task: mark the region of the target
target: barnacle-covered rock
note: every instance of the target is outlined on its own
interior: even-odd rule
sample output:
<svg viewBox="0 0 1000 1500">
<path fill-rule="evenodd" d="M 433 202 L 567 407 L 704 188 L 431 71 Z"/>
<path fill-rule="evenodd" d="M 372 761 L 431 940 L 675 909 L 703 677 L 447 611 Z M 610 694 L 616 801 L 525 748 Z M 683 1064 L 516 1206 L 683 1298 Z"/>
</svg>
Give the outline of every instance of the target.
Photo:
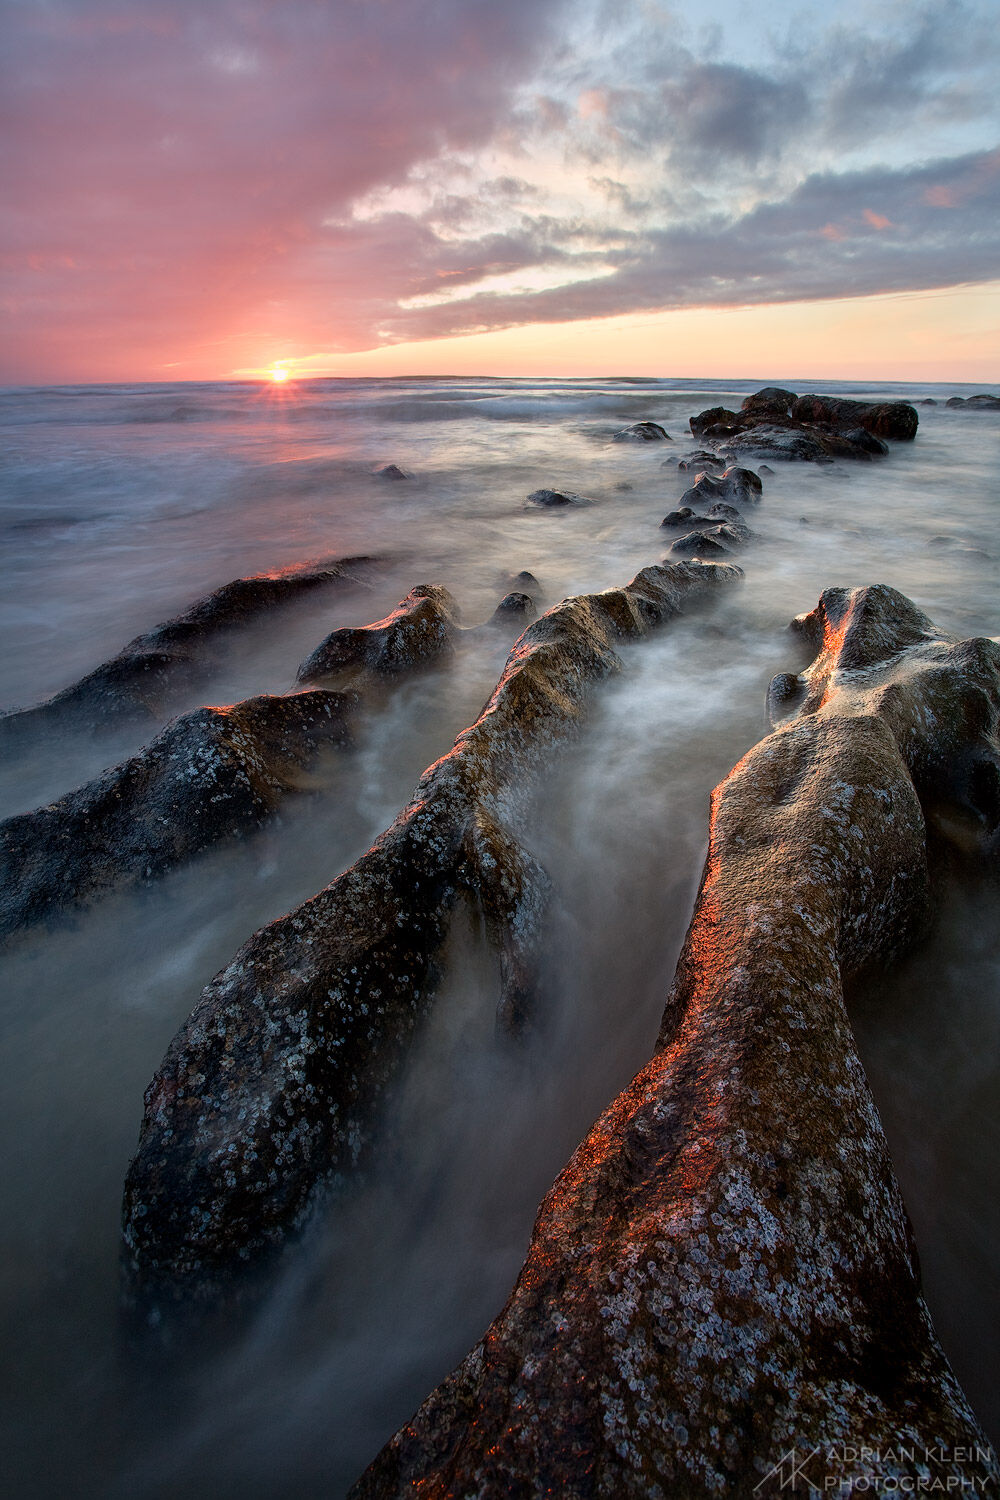
<svg viewBox="0 0 1000 1500">
<path fill-rule="evenodd" d="M 307 1213 L 316 1193 L 334 1184 L 358 1163 L 372 1138 L 378 1101 L 394 1075 L 415 1025 L 434 997 L 452 910 L 461 895 L 479 905 L 499 961 L 498 1008 L 502 1024 L 516 1029 L 531 1011 L 535 958 L 549 886 L 545 874 L 517 840 L 514 813 L 532 775 L 577 725 L 593 683 L 620 669 L 619 648 L 741 576 L 737 567 L 685 564 L 646 567 L 624 588 L 563 600 L 522 633 L 481 716 L 422 777 L 410 803 L 361 859 L 312 899 L 254 935 L 208 988 L 174 1041 L 149 1087 L 138 1148 L 127 1174 L 124 1203 L 124 1261 L 131 1291 L 154 1308 L 160 1293 L 211 1298 L 237 1267 L 281 1246 Z"/>
<path fill-rule="evenodd" d="M 776 1494 L 793 1483 L 820 1493 L 984 1490 L 998 1481 L 995 1459 L 941 1351 L 923 1299 L 911 1231 L 845 1009 L 844 979 L 869 965 L 883 965 L 908 946 L 924 920 L 928 891 L 923 799 L 956 798 L 988 841 L 995 837 L 996 811 L 976 790 L 996 778 L 1000 648 L 989 640 L 948 644 L 911 603 L 891 589 L 830 590 L 800 625 L 818 653 L 802 681 L 797 712 L 746 755 L 714 793 L 706 869 L 653 1058 L 599 1119 L 541 1205 L 525 1265 L 506 1307 L 474 1350 L 387 1445 L 352 1491 L 353 1500 L 539 1497 L 612 1500 Z"/>
</svg>

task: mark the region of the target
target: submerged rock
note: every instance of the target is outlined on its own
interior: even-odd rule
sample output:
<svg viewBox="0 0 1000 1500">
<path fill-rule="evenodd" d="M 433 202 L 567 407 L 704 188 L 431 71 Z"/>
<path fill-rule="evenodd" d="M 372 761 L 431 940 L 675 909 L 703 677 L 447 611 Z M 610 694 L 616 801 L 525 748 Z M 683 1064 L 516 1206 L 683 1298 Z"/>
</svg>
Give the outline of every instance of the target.
<svg viewBox="0 0 1000 1500">
<path fill-rule="evenodd" d="M 297 683 L 344 687 L 370 687 L 381 684 L 403 670 L 429 664 L 452 652 L 459 625 L 457 605 L 448 590 L 438 585 L 418 585 L 408 593 L 388 617 L 365 626 L 341 628 L 329 634 L 298 669 Z"/>
<path fill-rule="evenodd" d="M 531 493 L 526 497 L 525 506 L 539 508 L 554 508 L 566 506 L 573 506 L 588 505 L 593 503 L 586 498 L 576 494 L 569 494 L 546 488 L 542 488 Z"/>
<path fill-rule="evenodd" d="M 352 1500 L 473 1496 L 480 1500 L 557 1495 L 572 1500 L 648 1500 L 649 1496 L 740 1497 L 776 1493 L 797 1463 L 800 1487 L 834 1493 L 996 1485 L 996 1460 L 939 1347 L 924 1300 L 910 1227 L 844 1006 L 845 979 L 904 951 L 924 928 L 928 898 L 924 807 L 953 798 L 995 840 L 1000 648 L 991 640 L 948 644 L 902 595 L 880 588 L 828 591 L 800 627 L 818 649 L 795 714 L 745 756 L 712 795 L 709 857 L 652 1060 L 597 1121 L 540 1207 L 526 1261 L 507 1305 L 472 1352 L 387 1445 L 352 1491 Z"/>
<path fill-rule="evenodd" d="M 613 441 L 619 442 L 624 441 L 648 442 L 653 441 L 672 441 L 669 435 L 661 425 L 649 420 L 636 423 L 617 431 L 612 435 Z"/>
<path fill-rule="evenodd" d="M 149 1087 L 138 1148 L 127 1173 L 123 1212 L 124 1264 L 132 1295 L 154 1306 L 158 1295 L 211 1299 L 244 1263 L 280 1248 L 322 1194 L 359 1163 L 376 1129 L 378 1104 L 435 992 L 452 912 L 460 897 L 478 905 L 499 960 L 498 1013 L 505 1026 L 517 1028 L 532 1011 L 536 955 L 549 886 L 543 871 L 517 841 L 510 819 L 532 776 L 579 723 L 591 684 L 620 669 L 619 644 L 641 636 L 741 576 L 739 568 L 678 563 L 645 568 L 624 588 L 562 601 L 524 631 L 508 658 L 502 677 L 479 718 L 423 776 L 409 805 L 361 859 L 312 899 L 254 935 L 208 988 L 174 1041 Z"/>
<path fill-rule="evenodd" d="M 677 469 L 684 471 L 717 468 L 722 469 L 726 467 L 725 461 L 716 453 L 703 449 L 697 449 L 676 462 Z M 674 460 L 665 460 L 661 467 L 674 467 Z"/>
<path fill-rule="evenodd" d="M 0 716 L 0 742 L 13 742 L 67 723 L 84 725 L 92 730 L 130 724 L 151 724 L 161 719 L 180 690 L 192 688 L 211 671 L 227 633 L 270 610 L 294 602 L 307 593 L 329 586 L 369 585 L 368 575 L 379 559 L 360 556 L 329 561 L 283 572 L 235 579 L 198 601 L 182 614 L 133 639 L 118 655 L 36 708 Z"/>
<path fill-rule="evenodd" d="M 389 463 L 376 470 L 374 476 L 382 479 L 395 481 L 402 480 L 406 480 L 412 477 L 406 470 L 394 463 Z"/>
<path fill-rule="evenodd" d="M 341 693 L 315 691 L 285 696 L 259 696 L 228 707 L 201 707 L 173 721 L 141 752 L 56 802 L 0 823 L 0 936 L 111 891 L 147 881 L 221 840 L 245 835 L 271 815 L 286 793 L 303 786 L 303 773 L 322 746 L 346 741 L 348 716 L 356 700 Z"/>
</svg>

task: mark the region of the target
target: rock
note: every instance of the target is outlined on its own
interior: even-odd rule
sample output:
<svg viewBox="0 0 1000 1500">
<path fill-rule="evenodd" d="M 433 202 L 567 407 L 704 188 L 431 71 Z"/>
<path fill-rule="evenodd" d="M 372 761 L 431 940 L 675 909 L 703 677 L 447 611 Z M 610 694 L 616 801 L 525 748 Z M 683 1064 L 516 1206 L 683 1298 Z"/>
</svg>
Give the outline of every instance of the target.
<svg viewBox="0 0 1000 1500">
<path fill-rule="evenodd" d="M 934 406 L 938 405 L 937 399 L 931 398 L 924 398 L 916 403 L 917 405 L 928 406 Z"/>
<path fill-rule="evenodd" d="M 918 426 L 918 417 L 914 407 L 906 402 L 889 402 L 869 403 L 810 394 L 798 397 L 791 410 L 791 416 L 794 421 L 812 424 L 823 423 L 841 432 L 859 426 L 875 436 L 900 441 L 910 441 L 915 437 Z"/>
<path fill-rule="evenodd" d="M 534 600 L 527 593 L 513 592 L 507 594 L 498 605 L 488 624 L 527 623 L 536 616 L 537 612 Z"/>
<path fill-rule="evenodd" d="M 543 1200 L 521 1274 L 505 1307 L 477 1346 L 385 1447 L 351 1492 L 352 1500 L 400 1500 L 404 1495 L 636 1500 L 776 1494 L 796 1464 L 800 1489 L 837 1494 L 996 1486 L 996 1460 L 938 1344 L 923 1297 L 910 1227 L 847 1016 L 843 990 L 848 975 L 891 961 L 924 931 L 928 901 L 924 808 L 957 796 L 995 841 L 1000 647 L 986 640 L 949 645 L 902 595 L 880 588 L 829 591 L 800 626 L 818 648 L 798 713 L 748 753 L 713 794 L 708 858 L 653 1058 L 599 1119 Z"/>
<path fill-rule="evenodd" d="M 412 478 L 411 474 L 394 463 L 389 463 L 375 471 L 375 477 L 393 481 L 406 480 Z"/>
<path fill-rule="evenodd" d="M 740 412 L 767 417 L 776 416 L 788 417 L 792 407 L 798 398 L 795 392 L 776 387 L 768 387 L 744 398 Z"/>
<path fill-rule="evenodd" d="M 736 413 L 722 407 L 716 407 L 708 409 L 689 419 L 690 430 L 695 437 L 699 437 L 706 433 L 707 429 L 721 427 L 728 429 L 734 428 L 739 420 Z"/>
<path fill-rule="evenodd" d="M 722 469 L 726 467 L 725 462 L 715 453 L 703 449 L 699 449 L 677 461 L 676 466 L 679 470 L 699 470 L 715 468 Z M 662 467 L 674 467 L 673 460 L 665 460 Z"/>
<path fill-rule="evenodd" d="M 436 990 L 452 913 L 460 898 L 476 903 L 499 959 L 498 1010 L 505 1025 L 516 1028 L 532 1013 L 535 963 L 546 903 L 547 878 L 510 829 L 512 812 L 556 745 L 576 730 L 592 684 L 621 669 L 618 649 L 742 576 L 738 567 L 680 564 L 645 568 L 624 588 L 562 601 L 529 627 L 515 644 L 499 683 L 479 718 L 423 776 L 409 805 L 361 859 L 312 899 L 255 934 L 208 988 L 175 1038 L 148 1089 L 138 1148 L 127 1173 L 123 1212 L 126 1289 L 155 1321 L 161 1298 L 213 1302 L 241 1266 L 279 1250 L 318 1199 L 360 1164 L 377 1125 L 377 1106 Z"/>
<path fill-rule="evenodd" d="M 857 448 L 874 456 L 883 457 L 888 455 L 889 451 L 888 444 L 863 427 L 859 426 L 847 430 L 842 434 L 845 439 Z"/>
<path fill-rule="evenodd" d="M 626 481 L 616 482 L 613 488 L 616 492 L 631 492 L 634 487 L 632 484 Z"/>
<path fill-rule="evenodd" d="M 729 466 L 719 475 L 704 472 L 699 474 L 694 483 L 681 497 L 681 506 L 692 506 L 708 501 L 725 502 L 737 505 L 755 504 L 760 500 L 763 488 L 760 478 L 751 470 L 737 466 Z"/>
<path fill-rule="evenodd" d="M 658 441 L 673 441 L 661 425 L 651 421 L 641 421 L 613 433 L 612 440 L 617 442 L 626 441 L 637 441 L 641 442 Z"/>
<path fill-rule="evenodd" d="M 987 393 L 981 393 L 968 398 L 955 397 L 949 398 L 945 404 L 949 407 L 963 407 L 974 410 L 1000 410 L 1000 396 Z"/>
<path fill-rule="evenodd" d="M 847 457 L 860 456 L 849 443 L 818 431 L 762 424 L 736 433 L 727 439 L 726 447 L 727 457 L 737 460 L 749 456 L 774 460 L 824 463 L 833 461 L 835 457 Z"/>
<path fill-rule="evenodd" d="M 299 668 L 297 683 L 358 688 L 382 685 L 400 671 L 432 663 L 451 653 L 458 628 L 457 605 L 447 589 L 436 585 L 417 585 L 388 617 L 367 626 L 337 629 L 328 636 Z"/>
<path fill-rule="evenodd" d="M 670 556 L 703 556 L 724 555 L 747 544 L 751 538 L 750 529 L 742 523 L 727 522 L 722 524 L 705 527 L 691 532 L 675 541 L 670 548 Z"/>
<path fill-rule="evenodd" d="M 760 477 L 773 477 L 775 471 L 765 464 L 760 464 L 758 467 L 758 473 Z"/>
<path fill-rule="evenodd" d="M 193 687 L 209 673 L 229 632 L 268 611 L 299 600 L 304 594 L 329 586 L 370 585 L 369 573 L 379 560 L 371 557 L 349 557 L 273 574 L 266 574 L 233 580 L 190 607 L 186 612 L 133 639 L 119 654 L 38 707 L 0 717 L 0 743 L 16 741 L 67 723 L 97 730 L 131 724 L 146 725 L 158 722 L 181 690 Z"/>
<path fill-rule="evenodd" d="M 303 773 L 322 746 L 346 742 L 347 722 L 356 699 L 340 693 L 316 691 L 284 696 L 260 696 L 224 708 L 201 707 L 173 721 L 141 752 L 56 802 L 0 823 L 0 936 L 65 910 L 85 905 L 99 895 L 149 881 L 222 839 L 241 837 L 266 820 L 288 792 L 303 788 Z"/>
<path fill-rule="evenodd" d="M 568 494 L 550 489 L 543 488 L 535 491 L 528 495 L 525 503 L 527 507 L 546 508 L 552 508 L 577 505 L 588 505 L 593 503 L 578 494 Z"/>
<path fill-rule="evenodd" d="M 662 528 L 671 528 L 693 524 L 701 524 L 708 518 L 698 517 L 690 506 L 683 506 L 668 513 L 660 524 Z"/>
</svg>

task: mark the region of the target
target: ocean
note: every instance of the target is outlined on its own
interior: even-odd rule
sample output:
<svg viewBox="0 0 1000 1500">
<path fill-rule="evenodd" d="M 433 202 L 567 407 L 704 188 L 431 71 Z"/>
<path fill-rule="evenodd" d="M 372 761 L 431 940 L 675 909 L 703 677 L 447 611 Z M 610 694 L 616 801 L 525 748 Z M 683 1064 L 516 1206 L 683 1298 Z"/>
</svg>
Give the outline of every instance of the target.
<svg viewBox="0 0 1000 1500">
<path fill-rule="evenodd" d="M 517 1276 L 539 1201 L 592 1120 L 649 1056 L 705 856 L 709 791 L 767 730 L 763 699 L 772 674 L 805 665 L 787 624 L 831 585 L 892 584 L 956 636 L 1000 634 L 999 415 L 944 405 L 975 387 L 773 380 L 455 378 L 68 387 L 0 390 L 1 711 L 38 703 L 229 579 L 352 554 L 379 558 L 367 588 L 319 593 L 243 629 L 177 710 L 291 688 L 297 666 L 332 628 L 379 619 L 416 583 L 447 585 L 469 627 L 487 619 L 523 569 L 537 578 L 543 608 L 567 595 L 623 584 L 670 546 L 658 523 L 692 480 L 675 462 L 694 447 L 687 418 L 769 384 L 868 399 L 922 400 L 918 437 L 875 463 L 769 464 L 740 588 L 625 653 L 625 671 L 595 688 L 585 724 L 533 791 L 521 838 L 551 874 L 557 894 L 538 1026 L 516 1047 L 494 1031 L 494 975 L 473 925 L 455 925 L 447 980 L 393 1094 L 380 1151 L 366 1177 L 312 1225 L 259 1304 L 205 1333 L 185 1324 L 137 1345 L 119 1314 L 118 1247 L 121 1182 L 138 1133 L 144 1088 L 201 989 L 253 931 L 327 884 L 395 818 L 421 773 L 480 711 L 516 633 L 469 632 L 446 667 L 405 681 L 264 830 L 208 853 L 141 892 L 109 898 L 59 925 L 10 940 L 0 962 L 4 1051 L 0 1293 L 9 1430 L 1 1437 L 11 1492 L 31 1497 L 335 1499 L 487 1327 Z M 1000 1345 L 1000 892 L 980 875 L 954 868 L 938 877 L 938 921 L 918 953 L 853 995 L 853 1020 L 913 1221 L 931 1307 L 944 1348 L 994 1442 L 1000 1434 L 995 1352 Z M 133 751 L 149 735 L 123 729 L 109 742 L 67 733 L 0 766 L 0 817 L 47 803 Z M 613 431 L 646 418 L 665 426 L 672 443 L 613 443 Z M 525 508 L 525 496 L 547 486 L 591 501 L 554 511 Z M 375 473 L 388 463 L 410 476 L 395 482 Z"/>
</svg>

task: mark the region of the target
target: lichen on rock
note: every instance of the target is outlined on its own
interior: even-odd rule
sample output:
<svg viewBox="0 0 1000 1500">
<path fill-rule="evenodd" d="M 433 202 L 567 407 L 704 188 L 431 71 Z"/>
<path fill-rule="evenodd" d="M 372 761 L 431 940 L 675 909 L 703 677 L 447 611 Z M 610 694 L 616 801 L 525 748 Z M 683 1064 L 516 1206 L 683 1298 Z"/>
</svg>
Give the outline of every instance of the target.
<svg viewBox="0 0 1000 1500">
<path fill-rule="evenodd" d="M 646 567 L 625 588 L 564 600 L 531 625 L 514 645 L 499 682 L 479 717 L 423 775 L 409 804 L 361 859 L 310 900 L 254 935 L 205 991 L 149 1086 L 138 1148 L 127 1173 L 123 1213 L 124 1261 L 130 1294 L 154 1305 L 160 1294 L 209 1299 L 243 1265 L 281 1247 L 321 1194 L 357 1166 L 376 1131 L 378 1103 L 397 1069 L 413 1030 L 435 993 L 452 911 L 461 896 L 480 906 L 499 965 L 498 1012 L 502 1025 L 516 1029 L 532 1011 L 535 961 L 549 889 L 546 874 L 518 840 L 514 814 L 534 773 L 577 726 L 593 683 L 620 669 L 618 649 L 742 576 L 736 567 L 688 564 Z"/>
<path fill-rule="evenodd" d="M 353 1500 L 562 1497 L 613 1500 L 777 1494 L 793 1457 L 803 1484 L 834 1493 L 996 1485 L 997 1462 L 937 1342 L 924 1300 L 910 1227 L 845 1009 L 844 984 L 855 971 L 892 961 L 920 932 L 929 900 L 924 805 L 956 798 L 990 843 L 997 819 L 980 788 L 997 775 L 1000 648 L 992 641 L 947 642 L 902 594 L 879 588 L 829 591 L 799 626 L 818 654 L 806 674 L 786 674 L 776 700 L 798 699 L 781 725 L 743 758 L 712 795 L 709 857 L 652 1060 L 598 1120 L 542 1203 L 523 1270 L 506 1306 L 479 1344 L 387 1445 L 352 1491 Z"/>
</svg>

